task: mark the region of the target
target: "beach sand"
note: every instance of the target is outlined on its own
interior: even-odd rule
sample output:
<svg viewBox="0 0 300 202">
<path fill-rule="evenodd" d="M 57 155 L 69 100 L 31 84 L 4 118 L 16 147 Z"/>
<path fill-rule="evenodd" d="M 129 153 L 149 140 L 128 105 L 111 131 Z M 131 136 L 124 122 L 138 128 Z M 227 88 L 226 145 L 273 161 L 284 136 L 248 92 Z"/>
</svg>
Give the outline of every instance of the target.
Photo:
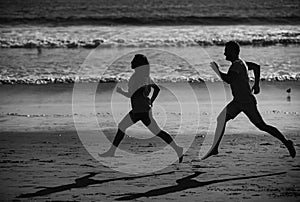
<svg viewBox="0 0 300 202">
<path fill-rule="evenodd" d="M 191 109 L 193 105 L 189 102 L 192 96 L 185 90 L 186 84 L 168 84 L 164 85 L 153 110 L 154 116 L 163 129 L 174 135 L 180 125 L 187 129 L 186 136 L 195 135 L 192 143 L 185 153 L 183 163 L 174 163 L 161 170 L 151 173 L 130 174 L 114 170 L 97 161 L 89 152 L 92 147 L 85 149 L 76 130 L 80 129 L 81 134 L 96 134 L 99 128 L 108 130 L 108 140 L 112 139 L 118 122 L 129 109 L 129 103 L 122 104 L 122 99 L 111 93 L 116 84 L 102 84 L 98 87 L 96 96 L 93 95 L 93 84 L 80 84 L 75 105 L 80 106 L 76 111 L 72 110 L 73 84 L 27 85 L 0 85 L 0 121 L 1 125 L 0 140 L 1 155 L 0 168 L 0 201 L 105 201 L 124 200 L 149 201 L 300 201 L 300 160 L 299 153 L 300 87 L 299 82 L 261 82 L 261 94 L 257 96 L 259 110 L 266 122 L 277 127 L 285 135 L 294 141 L 298 155 L 292 160 L 287 151 L 279 141 L 254 127 L 242 113 L 234 120 L 229 122 L 218 155 L 202 161 L 199 158 L 199 151 L 211 123 L 210 117 L 214 117 L 231 99 L 230 91 L 226 85 L 225 102 L 221 92 L 216 92 L 215 111 L 211 112 L 211 104 L 208 91 L 204 84 L 191 84 L 196 94 L 198 110 Z M 162 141 L 152 136 L 147 141 L 145 134 L 134 134 L 135 138 L 126 137 L 121 145 L 121 149 L 139 154 L 156 151 L 165 146 Z M 187 100 L 182 100 L 181 105 L 174 101 L 174 95 L 168 90 L 171 85 Z M 181 119 L 180 107 L 189 106 L 185 109 L 188 113 L 187 119 Z M 142 130 L 143 125 L 137 124 L 132 131 Z M 288 88 L 292 89 L 290 101 L 286 92 Z M 96 118 L 99 125 L 95 125 L 92 120 Z M 94 96 L 96 105 L 89 99 Z M 105 151 L 109 147 L 108 143 L 102 150 Z M 170 159 L 174 158 L 175 154 L 171 152 Z"/>
</svg>

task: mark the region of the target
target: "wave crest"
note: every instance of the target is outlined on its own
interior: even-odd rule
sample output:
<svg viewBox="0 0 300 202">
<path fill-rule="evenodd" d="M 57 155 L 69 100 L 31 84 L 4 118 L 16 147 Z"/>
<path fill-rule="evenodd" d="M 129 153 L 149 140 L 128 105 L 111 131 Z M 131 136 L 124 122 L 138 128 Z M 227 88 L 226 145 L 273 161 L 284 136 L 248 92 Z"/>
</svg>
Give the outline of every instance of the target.
<svg viewBox="0 0 300 202">
<path fill-rule="evenodd" d="M 34 84 L 38 85 L 49 84 L 68 84 L 77 82 L 82 83 L 115 83 L 123 81 L 128 81 L 128 77 L 115 77 L 117 76 L 109 77 L 101 77 L 103 78 L 95 77 L 84 77 L 86 78 L 62 76 L 64 77 L 59 77 L 37 78 L 22 78 L 24 79 L 12 78 L 0 79 L 0 84 L 4 85 L 23 84 Z M 153 78 L 156 82 L 161 83 L 178 83 L 183 82 L 194 83 L 213 82 L 217 82 L 221 80 L 215 77 L 211 77 L 207 76 L 202 78 L 198 77 L 174 76 L 169 76 L 167 77 L 155 77 Z M 274 74 L 266 76 L 261 77 L 261 81 L 266 81 L 270 82 L 277 81 L 300 81 L 300 73 L 292 74 Z M 251 81 L 254 81 L 254 78 L 250 78 Z"/>
<path fill-rule="evenodd" d="M 106 48 L 117 47 L 174 47 L 197 46 L 223 46 L 228 40 L 236 40 L 242 45 L 262 46 L 285 45 L 296 45 L 300 44 L 300 30 L 299 26 L 289 26 L 284 26 L 195 26 L 128 26 L 124 27 L 114 26 L 99 26 L 95 27 L 91 26 L 49 27 L 5 27 L 0 29 L 0 47 L 3 48 L 95 48 L 99 45 Z"/>
</svg>

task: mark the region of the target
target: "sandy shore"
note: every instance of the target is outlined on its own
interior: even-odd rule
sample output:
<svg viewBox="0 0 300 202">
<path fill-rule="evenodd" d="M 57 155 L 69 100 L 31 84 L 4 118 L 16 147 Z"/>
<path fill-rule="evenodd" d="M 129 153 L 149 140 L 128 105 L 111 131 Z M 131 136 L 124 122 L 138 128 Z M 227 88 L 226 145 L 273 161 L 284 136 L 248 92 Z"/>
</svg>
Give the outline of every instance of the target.
<svg viewBox="0 0 300 202">
<path fill-rule="evenodd" d="M 189 112 L 190 119 L 184 120 L 180 123 L 191 130 L 200 122 L 199 129 L 191 146 L 187 150 L 182 164 L 175 163 L 157 172 L 132 175 L 116 171 L 105 166 L 92 157 L 84 147 L 77 133 L 73 120 L 74 116 L 80 117 L 78 124 L 88 134 L 97 130 L 92 124 L 84 122 L 96 116 L 100 127 L 114 127 L 127 108 L 122 105 L 111 110 L 110 93 L 109 89 L 114 89 L 114 84 L 98 88 L 96 99 L 96 114 L 90 114 L 90 110 L 93 106 L 86 103 L 84 97 L 91 92 L 85 91 L 80 92 L 82 111 L 75 114 L 72 110 L 72 85 L 26 86 L 21 85 L 9 86 L 0 86 L 0 92 L 4 96 L 0 104 L 1 114 L 0 119 L 1 123 L 0 144 L 1 151 L 0 174 L 1 189 L 0 194 L 1 201 L 105 201 L 124 200 L 149 201 L 299 201 L 300 195 L 300 160 L 299 155 L 292 159 L 285 148 L 276 140 L 269 135 L 259 131 L 242 115 L 229 123 L 226 133 L 220 148 L 220 154 L 203 161 L 199 160 L 198 153 L 209 126 L 210 106 L 206 87 L 195 87 L 200 108 L 198 112 Z M 277 127 L 289 138 L 293 140 L 298 154 L 300 146 L 299 131 L 300 109 L 299 82 L 285 82 L 283 83 L 262 83 L 262 94 L 257 97 L 260 110 L 265 121 Z M 177 123 L 181 116 L 178 106 L 172 100 L 172 95 L 168 94 L 168 90 L 163 90 L 158 100 L 154 115 L 161 126 L 172 134 L 177 130 Z M 125 139 L 122 145 L 122 149 L 143 153 L 152 152 L 166 146 L 159 139 L 153 138 L 140 142 L 139 137 L 132 139 Z M 292 87 L 291 101 L 287 101 L 287 96 L 285 89 Z M 217 102 L 219 109 L 225 105 L 219 98 Z M 180 92 L 184 94 L 183 87 L 177 86 Z M 230 93 L 227 88 L 226 95 L 230 101 Z M 200 114 L 198 122 L 192 118 Z"/>
<path fill-rule="evenodd" d="M 298 201 L 300 196 L 299 191 L 299 156 L 292 160 L 286 151 L 279 143 L 269 136 L 255 133 L 256 134 L 227 134 L 222 143 L 220 155 L 201 161 L 197 157 L 199 146 L 196 139 L 193 145 L 186 154 L 182 164 L 174 164 L 160 171 L 150 174 L 130 175 L 114 171 L 102 165 L 90 156 L 84 148 L 75 132 L 63 132 L 45 133 L 36 132 L 32 133 L 1 133 L 1 149 L 1 200 L 21 200 L 54 201 L 58 200 L 69 201 L 110 201 L 120 199 L 137 199 L 141 201 L 163 201 L 167 200 L 176 201 L 188 200 L 197 201 L 286 201 Z M 298 153 L 300 143 L 296 133 L 291 133 L 290 138 L 296 140 Z M 145 147 L 141 144 L 139 149 L 150 150 L 151 146 Z M 131 142 L 124 141 L 125 146 Z"/>
</svg>

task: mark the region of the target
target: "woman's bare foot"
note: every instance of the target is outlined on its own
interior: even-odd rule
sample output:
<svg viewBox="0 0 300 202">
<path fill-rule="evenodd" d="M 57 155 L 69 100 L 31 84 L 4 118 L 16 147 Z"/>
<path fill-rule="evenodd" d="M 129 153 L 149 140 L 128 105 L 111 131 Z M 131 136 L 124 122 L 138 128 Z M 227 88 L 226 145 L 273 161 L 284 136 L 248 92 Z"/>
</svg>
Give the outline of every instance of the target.
<svg viewBox="0 0 300 202">
<path fill-rule="evenodd" d="M 114 157 L 115 156 L 115 152 L 108 150 L 108 151 L 101 154 L 98 154 L 100 158 L 101 157 Z"/>
<path fill-rule="evenodd" d="M 287 140 L 286 146 L 289 152 L 291 157 L 294 158 L 296 155 L 296 150 L 295 150 L 293 142 L 291 140 Z"/>
</svg>

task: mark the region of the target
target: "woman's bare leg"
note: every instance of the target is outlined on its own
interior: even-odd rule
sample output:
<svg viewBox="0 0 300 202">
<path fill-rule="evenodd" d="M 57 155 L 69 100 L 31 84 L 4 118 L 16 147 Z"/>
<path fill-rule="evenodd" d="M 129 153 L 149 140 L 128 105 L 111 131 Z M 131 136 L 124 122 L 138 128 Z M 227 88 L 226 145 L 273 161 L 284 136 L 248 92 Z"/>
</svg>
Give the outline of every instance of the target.
<svg viewBox="0 0 300 202">
<path fill-rule="evenodd" d="M 117 148 L 123 139 L 125 135 L 125 132 L 127 128 L 134 124 L 130 116 L 130 114 L 127 114 L 121 121 L 118 126 L 118 130 L 111 146 L 109 149 L 109 150 L 102 154 L 99 154 L 100 157 L 113 157 L 115 154 Z"/>
<path fill-rule="evenodd" d="M 154 134 L 159 137 L 172 147 L 175 151 L 176 152 L 179 159 L 179 163 L 181 163 L 183 159 L 183 147 L 178 146 L 171 136 L 166 132 L 160 129 L 160 128 L 155 120 L 152 115 L 152 112 L 149 112 L 150 124 L 146 125 L 146 123 L 144 123 L 150 131 Z"/>
</svg>

